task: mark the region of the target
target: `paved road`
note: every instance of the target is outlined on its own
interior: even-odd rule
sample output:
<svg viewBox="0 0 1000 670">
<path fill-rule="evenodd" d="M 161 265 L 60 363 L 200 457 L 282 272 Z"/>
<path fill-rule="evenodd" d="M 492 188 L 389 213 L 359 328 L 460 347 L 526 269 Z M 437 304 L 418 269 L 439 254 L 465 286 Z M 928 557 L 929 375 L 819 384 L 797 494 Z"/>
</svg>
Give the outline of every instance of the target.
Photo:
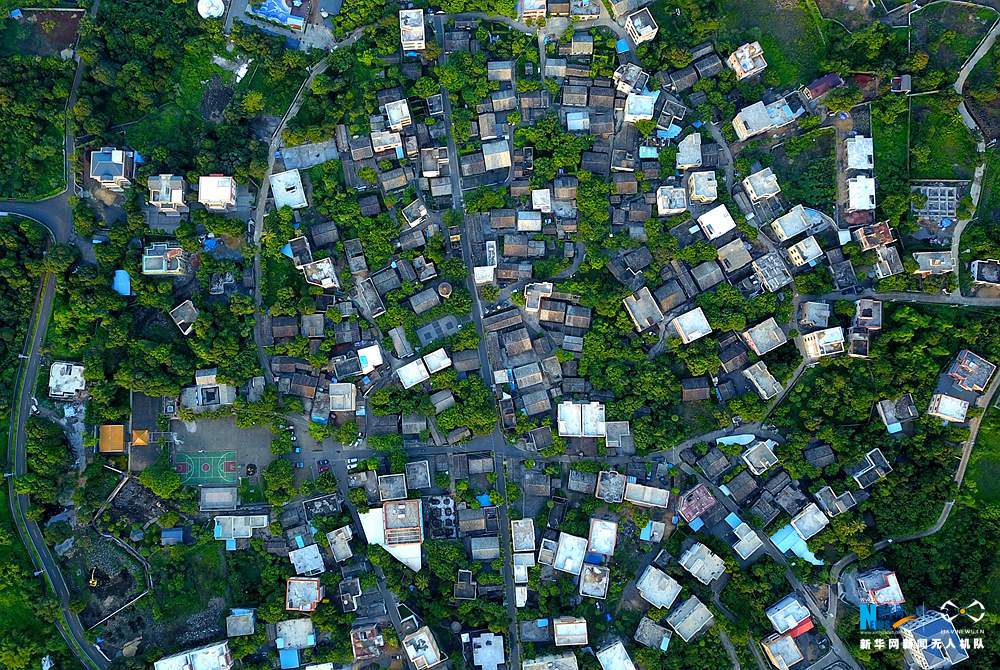
<svg viewBox="0 0 1000 670">
<path fill-rule="evenodd" d="M 801 300 L 817 300 L 821 301 L 842 300 L 849 300 L 854 301 L 860 298 L 870 298 L 892 302 L 904 302 L 924 304 L 934 304 L 973 307 L 1000 307 L 1000 298 L 990 298 L 939 293 L 934 294 L 902 292 L 893 292 L 879 293 L 872 290 L 867 290 L 855 295 L 848 295 L 838 292 L 830 293 L 818 296 L 804 295 L 800 296 Z"/>
<path fill-rule="evenodd" d="M 18 530 L 36 569 L 42 571 L 60 603 L 62 618 L 55 622 L 68 647 L 86 668 L 108 668 L 108 660 L 88 641 L 78 616 L 70 607 L 70 593 L 58 565 L 49 550 L 38 525 L 26 515 L 30 504 L 29 496 L 16 494 L 14 487 L 15 478 L 27 472 L 26 449 L 26 424 L 30 414 L 35 381 L 37 380 L 41 359 L 39 351 L 44 338 L 51 313 L 56 280 L 55 275 L 47 274 L 43 278 L 35 304 L 22 354 L 15 390 L 8 445 L 7 470 L 15 475 L 9 481 L 8 494 L 9 502 Z"/>
</svg>

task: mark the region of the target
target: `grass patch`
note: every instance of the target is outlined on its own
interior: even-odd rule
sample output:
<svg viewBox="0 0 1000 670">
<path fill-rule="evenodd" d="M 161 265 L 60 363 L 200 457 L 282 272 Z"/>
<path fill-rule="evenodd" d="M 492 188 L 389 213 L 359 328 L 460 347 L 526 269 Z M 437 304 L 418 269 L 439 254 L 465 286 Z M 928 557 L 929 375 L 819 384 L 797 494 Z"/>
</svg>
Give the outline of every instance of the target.
<svg viewBox="0 0 1000 670">
<path fill-rule="evenodd" d="M 909 119 L 906 99 L 902 97 L 891 97 L 876 101 L 871 106 L 871 120 L 874 151 L 877 202 L 884 202 L 887 196 L 901 193 L 905 194 L 908 190 L 909 171 L 907 145 Z"/>
<path fill-rule="evenodd" d="M 755 40 L 760 42 L 766 55 L 768 67 L 764 74 L 780 87 L 805 84 L 816 78 L 819 73 L 819 61 L 822 56 L 822 49 L 817 49 L 817 42 L 824 39 L 814 16 L 801 4 L 779 7 L 767 0 L 739 0 L 726 3 L 727 12 L 723 20 L 724 31 L 729 42 L 736 44 Z"/>
<path fill-rule="evenodd" d="M 154 587 L 151 596 L 154 616 L 157 620 L 184 618 L 204 610 L 212 598 L 226 595 L 226 588 L 223 555 L 223 543 L 217 541 L 206 531 L 193 546 L 180 545 L 162 548 L 148 559 L 152 568 Z"/>
<path fill-rule="evenodd" d="M 936 94 L 911 98 L 911 123 L 910 174 L 913 179 L 972 179 L 976 161 L 976 140 L 966 126 L 957 110 L 958 98 L 952 95 Z"/>
<path fill-rule="evenodd" d="M 788 140 L 775 150 L 772 168 L 778 178 L 784 198 L 789 202 L 803 204 L 832 215 L 833 205 L 836 200 L 836 160 L 835 133 L 833 128 L 822 128 Z"/>
<path fill-rule="evenodd" d="M 983 418 L 972 454 L 967 479 L 975 483 L 976 498 L 985 503 L 992 504 L 1000 503 L 1000 410 L 991 406 Z"/>
</svg>

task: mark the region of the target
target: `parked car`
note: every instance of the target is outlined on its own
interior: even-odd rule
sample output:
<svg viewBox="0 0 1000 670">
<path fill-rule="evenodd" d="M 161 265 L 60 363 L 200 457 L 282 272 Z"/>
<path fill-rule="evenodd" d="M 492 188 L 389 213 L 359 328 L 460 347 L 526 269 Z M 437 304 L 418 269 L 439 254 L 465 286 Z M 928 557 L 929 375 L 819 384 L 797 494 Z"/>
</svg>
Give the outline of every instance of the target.
<svg viewBox="0 0 1000 670">
<path fill-rule="evenodd" d="M 250 463 L 252 464 L 247 464 L 246 469 L 246 476 L 250 477 L 255 475 L 257 472 L 257 465 Z"/>
<path fill-rule="evenodd" d="M 327 459 L 322 459 L 318 461 L 317 460 L 318 465 L 323 466 L 329 466 L 331 462 Z"/>
<path fill-rule="evenodd" d="M 325 473 L 330 471 L 330 466 L 328 465 L 323 465 L 319 467 L 319 472 L 320 474 Z"/>
</svg>

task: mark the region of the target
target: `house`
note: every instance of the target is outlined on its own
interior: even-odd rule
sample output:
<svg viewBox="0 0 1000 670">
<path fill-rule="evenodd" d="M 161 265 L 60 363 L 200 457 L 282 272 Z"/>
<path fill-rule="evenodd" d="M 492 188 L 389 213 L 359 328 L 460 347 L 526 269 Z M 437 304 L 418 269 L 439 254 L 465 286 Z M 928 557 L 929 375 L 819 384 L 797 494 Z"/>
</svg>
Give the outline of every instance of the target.
<svg viewBox="0 0 1000 670">
<path fill-rule="evenodd" d="M 812 628 L 812 623 L 809 610 L 794 592 L 785 597 L 765 610 L 765 614 L 776 632 L 780 634 L 788 633 L 795 637 Z"/>
<path fill-rule="evenodd" d="M 199 177 L 198 188 L 198 202 L 210 211 L 225 212 L 234 209 L 236 204 L 236 183 L 234 178 L 218 174 L 213 174 Z"/>
<path fill-rule="evenodd" d="M 112 454 L 125 453 L 125 437 L 124 426 L 120 424 L 102 424 L 99 429 L 98 452 L 106 454 Z"/>
<path fill-rule="evenodd" d="M 718 185 L 716 176 L 714 171 L 701 171 L 691 173 L 688 179 L 688 187 L 689 197 L 692 202 L 707 203 L 714 202 L 718 196 Z M 724 208 L 724 204 L 718 206 Z"/>
<path fill-rule="evenodd" d="M 234 666 L 234 661 L 228 646 L 228 641 L 224 640 L 191 650 L 184 651 L 174 655 L 163 658 L 153 663 L 154 670 L 231 670 Z"/>
<path fill-rule="evenodd" d="M 667 620 L 668 625 L 679 635 L 684 642 L 688 642 L 713 623 L 714 617 L 710 610 L 695 596 L 691 597 L 672 611 Z"/>
<path fill-rule="evenodd" d="M 312 576 L 323 573 L 326 570 L 322 555 L 317 544 L 313 543 L 289 552 L 288 556 L 297 575 L 304 576 Z"/>
<path fill-rule="evenodd" d="M 810 360 L 816 360 L 825 356 L 834 355 L 845 351 L 844 329 L 839 326 L 816 331 L 802 336 L 802 346 L 805 357 Z"/>
<path fill-rule="evenodd" d="M 760 42 L 755 42 L 743 44 L 734 51 L 727 59 L 727 64 L 733 69 L 736 74 L 737 81 L 756 75 L 763 71 L 767 65 Z"/>
<path fill-rule="evenodd" d="M 693 132 L 679 141 L 677 145 L 677 154 L 675 158 L 675 165 L 677 170 L 685 170 L 700 167 L 703 161 L 702 152 L 702 139 L 699 132 Z"/>
<path fill-rule="evenodd" d="M 652 119 L 657 97 L 653 95 L 645 95 L 633 92 L 627 95 L 623 115 L 625 123 L 634 123 L 639 121 Z"/>
<path fill-rule="evenodd" d="M 876 405 L 876 409 L 888 432 L 894 434 L 902 431 L 902 424 L 912 421 L 919 415 L 915 403 L 911 394 L 907 393 L 895 400 L 887 399 L 880 400 Z"/>
<path fill-rule="evenodd" d="M 418 670 L 425 670 L 437 666 L 447 658 L 440 650 L 433 634 L 427 626 L 423 626 L 403 638 L 401 644 L 411 664 Z M 411 10 L 419 14 L 421 10 Z"/>
<path fill-rule="evenodd" d="M 759 440 L 743 452 L 741 457 L 746 464 L 753 475 L 760 476 L 770 468 L 778 463 L 778 459 L 774 453 L 773 448 L 778 445 L 772 440 Z"/>
<path fill-rule="evenodd" d="M 873 140 L 871 137 L 859 136 L 853 136 L 846 139 L 845 143 L 847 158 L 847 170 L 872 170 L 874 167 L 874 155 Z"/>
<path fill-rule="evenodd" d="M 814 536 L 829 524 L 829 519 L 818 507 L 815 503 L 809 503 L 805 508 L 792 518 L 791 523 L 793 529 L 803 540 L 807 540 Z"/>
<path fill-rule="evenodd" d="M 632 38 L 633 42 L 637 45 L 654 39 L 658 31 L 658 27 L 647 7 L 626 17 L 625 22 L 625 29 L 628 35 Z"/>
<path fill-rule="evenodd" d="M 746 191 L 752 202 L 757 203 L 769 198 L 776 197 L 781 191 L 777 178 L 770 167 L 766 167 L 745 178 L 742 183 L 744 190 Z"/>
<path fill-rule="evenodd" d="M 185 204 L 185 182 L 181 176 L 170 174 L 161 174 L 148 177 L 147 183 L 149 193 L 148 202 L 159 212 L 168 216 L 177 216 L 188 211 L 189 207 Z"/>
<path fill-rule="evenodd" d="M 606 567 L 589 563 L 585 563 L 580 576 L 579 591 L 580 595 L 601 600 L 605 599 L 610 585 L 610 569 Z"/>
<path fill-rule="evenodd" d="M 770 292 L 775 292 L 791 283 L 792 278 L 784 262 L 777 253 L 771 252 L 753 261 L 752 265 L 756 278 L 764 289 Z"/>
<path fill-rule="evenodd" d="M 763 400 L 769 400 L 782 392 L 783 388 L 782 386 L 769 371 L 764 361 L 758 361 L 741 372 L 744 376 L 755 388 Z"/>
<path fill-rule="evenodd" d="M 141 262 L 142 274 L 149 276 L 186 276 L 189 267 L 188 256 L 179 243 L 175 242 L 162 242 L 153 244 L 144 248 Z"/>
<path fill-rule="evenodd" d="M 639 623 L 633 638 L 637 642 L 649 648 L 665 652 L 668 648 L 672 632 L 663 626 L 656 623 L 647 616 L 643 616 Z"/>
<path fill-rule="evenodd" d="M 714 53 L 712 53 L 695 61 L 693 65 L 698 74 L 701 79 L 705 79 L 713 77 L 717 75 L 723 71 L 724 65 L 720 57 Z"/>
<path fill-rule="evenodd" d="M 696 542 L 680 555 L 679 564 L 702 584 L 708 585 L 725 572 L 725 562 L 702 543 Z"/>
<path fill-rule="evenodd" d="M 985 391 L 996 369 L 995 365 L 978 355 L 964 348 L 958 354 L 948 371 L 948 375 L 961 388 L 967 391 L 981 393 Z"/>
<path fill-rule="evenodd" d="M 719 343 L 719 356 L 721 365 L 724 372 L 731 373 L 741 369 L 749 362 L 749 353 L 747 348 L 741 339 L 736 334 L 730 334 L 723 338 Z"/>
<path fill-rule="evenodd" d="M 844 85 L 844 81 L 837 73 L 828 73 L 814 80 L 800 90 L 801 95 L 808 101 L 815 102 L 834 89 Z"/>
<path fill-rule="evenodd" d="M 822 250 L 814 236 L 810 236 L 788 248 L 787 252 L 789 259 L 793 266 L 800 267 L 809 264 L 823 256 Z"/>
<path fill-rule="evenodd" d="M 914 271 L 914 274 L 925 276 L 946 274 L 955 270 L 955 260 L 950 250 L 947 251 L 915 252 L 912 255 L 918 265 L 918 269 Z"/>
<path fill-rule="evenodd" d="M 747 249 L 747 245 L 742 238 L 737 238 L 719 248 L 717 252 L 720 265 L 727 274 L 731 274 L 741 269 L 752 262 L 752 257 Z"/>
<path fill-rule="evenodd" d="M 698 485 L 681 495 L 678 501 L 677 508 L 677 513 L 689 524 L 699 519 L 701 515 L 712 509 L 717 503 L 715 498 L 704 484 L 698 484 Z"/>
<path fill-rule="evenodd" d="M 653 565 L 648 565 L 636 583 L 636 587 L 641 597 L 655 608 L 669 609 L 672 605 L 681 591 L 681 585 L 675 580 Z"/>
<path fill-rule="evenodd" d="M 659 216 L 670 216 L 682 213 L 687 210 L 687 198 L 686 191 L 683 187 L 665 186 L 660 186 L 656 191 L 657 210 Z"/>
<path fill-rule="evenodd" d="M 648 287 L 644 287 L 632 295 L 626 297 L 623 301 L 624 305 L 638 332 L 642 332 L 659 324 L 662 320 L 664 315 Z"/>
<path fill-rule="evenodd" d="M 399 132 L 404 128 L 412 124 L 412 118 L 406 98 L 387 103 L 384 107 L 385 114 L 390 128 L 394 131 Z"/>
<path fill-rule="evenodd" d="M 626 484 L 624 500 L 634 505 L 646 507 L 666 508 L 668 505 L 670 492 L 668 490 L 636 483 L 630 482 Z"/>
<path fill-rule="evenodd" d="M 670 326 L 681 339 L 684 344 L 688 344 L 709 334 L 713 331 L 704 313 L 700 307 L 697 307 L 678 316 L 670 321 Z"/>
<path fill-rule="evenodd" d="M 810 224 L 806 214 L 805 208 L 801 205 L 797 205 L 785 214 L 772 221 L 770 225 L 771 229 L 779 241 L 783 242 L 791 239 L 810 229 Z"/>
<path fill-rule="evenodd" d="M 425 32 L 423 11 L 420 9 L 408 9 L 399 11 L 400 40 L 403 51 L 421 51 L 425 49 Z"/>
<path fill-rule="evenodd" d="M 884 569 L 873 569 L 858 575 L 858 595 L 861 602 L 878 605 L 895 606 L 903 604 L 905 600 L 895 573 Z"/>
<path fill-rule="evenodd" d="M 970 270 L 973 284 L 991 285 L 993 286 L 1000 285 L 1000 260 L 976 260 L 972 261 Z"/>
<path fill-rule="evenodd" d="M 191 300 L 185 300 L 170 311 L 171 318 L 182 334 L 186 336 L 192 332 L 194 324 L 199 316 L 199 312 Z"/>
<path fill-rule="evenodd" d="M 502 667 L 506 670 L 504 644 L 503 637 L 490 632 L 484 632 L 471 635 L 469 639 L 472 650 L 472 666 L 481 670 L 497 670 Z"/>
<path fill-rule="evenodd" d="M 904 266 L 897 250 L 894 246 L 880 246 L 875 248 L 877 258 L 875 268 L 876 276 L 882 279 L 904 272 Z"/>
<path fill-rule="evenodd" d="M 730 213 L 724 204 L 719 205 L 698 217 L 697 221 L 702 231 L 709 240 L 713 240 L 722 236 L 731 231 L 736 229 L 736 224 Z"/>
<path fill-rule="evenodd" d="M 195 412 L 207 411 L 234 404 L 236 396 L 236 388 L 231 385 L 218 382 L 216 378 L 216 368 L 195 371 L 195 386 L 182 388 L 180 398 L 180 405 Z"/>
<path fill-rule="evenodd" d="M 969 658 L 968 651 L 963 647 L 961 639 L 951 619 L 938 611 L 930 611 L 925 614 L 902 624 L 898 629 L 903 642 L 903 655 L 910 667 L 917 667 L 927 670 L 946 670 Z"/>
<path fill-rule="evenodd" d="M 874 178 L 863 175 L 858 175 L 847 180 L 848 190 L 848 203 L 847 212 L 862 211 L 869 211 L 874 210 L 876 205 L 875 196 L 875 182 Z"/>
<path fill-rule="evenodd" d="M 253 635 L 255 631 L 256 617 L 254 609 L 242 609 L 234 608 L 230 610 L 230 615 L 226 617 L 226 623 L 227 637 L 236 637 Z"/>
<path fill-rule="evenodd" d="M 486 171 L 509 168 L 511 165 L 511 161 L 508 143 L 506 139 L 502 139 L 496 141 L 482 144 L 482 152 Z"/>
<path fill-rule="evenodd" d="M 695 378 L 686 378 L 681 380 L 681 398 L 682 402 L 686 402 L 708 400 L 711 396 L 711 387 L 707 377 L 699 377 Z"/>
<path fill-rule="evenodd" d="M 626 476 L 613 470 L 608 471 L 599 471 L 594 497 L 609 503 L 619 503 L 623 501 L 627 480 Z"/>
<path fill-rule="evenodd" d="M 792 636 L 788 634 L 773 634 L 761 642 L 761 646 L 772 665 L 779 670 L 787 670 L 805 658 Z"/>
<path fill-rule="evenodd" d="M 310 612 L 314 611 L 323 597 L 324 589 L 318 578 L 305 578 L 297 577 L 286 579 L 286 611 Z"/>
<path fill-rule="evenodd" d="M 86 386 L 84 375 L 84 366 L 79 364 L 63 362 L 55 362 L 50 365 L 48 385 L 48 390 L 50 398 L 57 400 L 67 401 L 76 399 L 84 390 Z"/>
<path fill-rule="evenodd" d="M 135 167 L 134 162 L 135 155 L 133 151 L 111 147 L 104 147 L 90 153 L 90 167 L 89 176 L 105 189 L 117 193 L 123 193 L 125 189 L 131 185 Z"/>
<path fill-rule="evenodd" d="M 616 640 L 613 644 L 597 651 L 595 655 L 603 670 L 636 670 L 635 666 L 632 661 L 624 645 L 620 640 Z"/>
<path fill-rule="evenodd" d="M 299 170 L 293 169 L 269 175 L 269 181 L 275 206 L 278 209 L 289 207 L 293 209 L 301 209 L 308 205 Z"/>
<path fill-rule="evenodd" d="M 769 131 L 778 129 L 792 122 L 804 112 L 803 108 L 791 95 L 766 105 L 762 102 L 758 102 L 741 110 L 731 122 L 740 141 L 744 141 L 755 136 Z"/>
<path fill-rule="evenodd" d="M 779 347 L 788 341 L 784 332 L 772 316 L 766 320 L 750 328 L 742 333 L 742 337 L 752 351 L 761 356 Z"/>
<path fill-rule="evenodd" d="M 865 298 L 861 298 L 855 304 L 854 326 L 868 330 L 877 330 L 881 329 L 882 321 L 882 305 L 881 301 Z"/>
<path fill-rule="evenodd" d="M 524 21 L 530 19 L 544 19 L 546 16 L 546 0 L 524 0 L 521 7 L 521 20 Z"/>
<path fill-rule="evenodd" d="M 757 532 L 744 522 L 741 522 L 732 529 L 737 540 L 732 546 L 732 548 L 742 560 L 747 560 L 759 549 L 763 546 L 763 542 Z"/>
<path fill-rule="evenodd" d="M 554 569 L 576 575 L 581 573 L 586 555 L 588 543 L 585 538 L 574 536 L 564 532 L 560 532 L 552 565 Z"/>
<path fill-rule="evenodd" d="M 703 470 L 707 478 L 715 480 L 719 477 L 731 467 L 731 463 L 728 457 L 718 447 L 714 446 L 709 449 L 705 455 L 697 459 L 696 465 Z"/>
<path fill-rule="evenodd" d="M 563 616 L 552 619 L 553 641 L 555 646 L 579 646 L 588 644 L 588 632 L 586 619 L 566 616 Z"/>
</svg>

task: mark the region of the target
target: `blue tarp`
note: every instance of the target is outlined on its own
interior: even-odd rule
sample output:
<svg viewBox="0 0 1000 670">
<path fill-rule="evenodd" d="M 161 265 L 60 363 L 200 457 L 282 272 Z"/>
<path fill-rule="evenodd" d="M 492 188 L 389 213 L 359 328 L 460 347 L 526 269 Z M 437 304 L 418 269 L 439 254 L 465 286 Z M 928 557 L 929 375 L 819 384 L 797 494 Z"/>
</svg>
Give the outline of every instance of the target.
<svg viewBox="0 0 1000 670">
<path fill-rule="evenodd" d="M 663 131 L 666 139 L 674 139 L 680 135 L 682 131 L 681 126 L 671 123 L 667 130 Z"/>
<path fill-rule="evenodd" d="M 14 19 L 19 19 L 23 17 L 21 9 L 15 8 L 10 11 L 9 16 Z"/>
<path fill-rule="evenodd" d="M 898 433 L 902 431 L 902 427 L 901 423 L 897 422 L 887 426 L 887 429 L 890 434 L 894 434 Z"/>
<path fill-rule="evenodd" d="M 725 519 L 726 523 L 733 529 L 737 528 L 742 522 L 739 516 L 735 513 L 730 513 Z"/>
<path fill-rule="evenodd" d="M 483 506 L 491 506 L 492 504 L 490 496 L 486 494 L 483 494 L 476 497 L 476 500 Z"/>
<path fill-rule="evenodd" d="M 643 145 L 639 147 L 639 155 L 640 159 L 653 159 L 658 158 L 659 154 L 657 147 Z"/>
<path fill-rule="evenodd" d="M 600 553 L 588 552 L 585 557 L 584 562 L 589 564 L 596 565 L 600 565 L 603 561 L 603 557 Z"/>
<path fill-rule="evenodd" d="M 702 127 L 703 123 L 701 120 L 697 120 L 692 123 L 692 124 L 696 129 Z"/>
<path fill-rule="evenodd" d="M 120 269 L 115 271 L 112 284 L 113 290 L 119 294 L 127 297 L 131 295 L 131 281 L 130 276 L 127 271 Z"/>
<path fill-rule="evenodd" d="M 652 521 L 650 521 L 641 529 L 639 539 L 645 541 L 651 541 L 652 535 L 652 530 L 653 526 Z"/>
<path fill-rule="evenodd" d="M 205 252 L 210 252 L 214 250 L 218 244 L 218 239 L 214 238 L 206 238 L 203 244 L 203 248 Z"/>
<path fill-rule="evenodd" d="M 279 663 L 282 670 L 291 670 L 299 667 L 300 663 L 298 649 L 283 649 L 279 651 Z"/>
<path fill-rule="evenodd" d="M 616 53 L 625 53 L 631 50 L 628 41 L 624 39 L 619 39 L 616 43 Z"/>
<path fill-rule="evenodd" d="M 809 549 L 805 541 L 798 534 L 789 523 L 771 536 L 771 540 L 778 548 L 783 553 L 790 551 L 800 558 L 809 562 L 814 565 L 820 565 L 824 564 Z"/>
<path fill-rule="evenodd" d="M 290 244 L 286 243 L 281 249 L 281 253 L 289 258 L 294 258 L 291 248 Z"/>
<path fill-rule="evenodd" d="M 688 524 L 692 531 L 697 531 L 704 527 L 704 522 L 699 518 L 694 519 Z"/>
<path fill-rule="evenodd" d="M 235 539 L 227 539 L 226 542 L 226 551 L 235 551 L 237 548 L 237 543 Z"/>
</svg>

